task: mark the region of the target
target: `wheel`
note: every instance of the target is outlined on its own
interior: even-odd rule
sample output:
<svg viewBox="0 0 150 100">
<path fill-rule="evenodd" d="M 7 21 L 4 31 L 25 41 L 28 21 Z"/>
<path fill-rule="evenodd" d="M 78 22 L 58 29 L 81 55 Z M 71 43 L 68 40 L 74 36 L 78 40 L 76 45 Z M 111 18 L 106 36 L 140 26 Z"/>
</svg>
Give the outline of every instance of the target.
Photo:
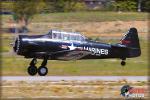
<svg viewBox="0 0 150 100">
<path fill-rule="evenodd" d="M 48 71 L 48 68 L 43 66 L 40 66 L 38 69 L 38 74 L 41 76 L 43 76 L 47 75 Z"/>
<path fill-rule="evenodd" d="M 126 65 L 126 62 L 125 61 L 121 61 L 121 65 L 124 66 Z"/>
<path fill-rule="evenodd" d="M 35 66 L 29 66 L 28 69 L 28 74 L 34 76 L 32 75 L 36 75 L 37 71 L 37 67 Z"/>
</svg>

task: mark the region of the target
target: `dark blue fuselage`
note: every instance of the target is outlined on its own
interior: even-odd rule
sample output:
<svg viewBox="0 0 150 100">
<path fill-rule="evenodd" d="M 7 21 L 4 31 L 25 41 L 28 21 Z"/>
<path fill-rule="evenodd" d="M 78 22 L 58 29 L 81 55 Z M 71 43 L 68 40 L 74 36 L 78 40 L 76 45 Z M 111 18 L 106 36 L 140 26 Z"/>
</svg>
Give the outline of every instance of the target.
<svg viewBox="0 0 150 100">
<path fill-rule="evenodd" d="M 77 41 L 73 41 L 54 39 L 50 39 L 47 35 L 29 36 L 24 35 L 20 35 L 18 38 L 16 47 L 14 47 L 18 54 L 21 55 L 25 56 L 27 58 L 34 58 L 34 57 L 43 59 L 44 55 L 47 55 L 52 56 L 48 58 L 52 60 L 57 60 L 58 56 L 64 56 L 60 54 L 54 55 L 52 54 L 63 51 L 79 49 L 91 52 L 92 53 L 81 58 L 82 59 L 96 59 L 113 58 L 120 58 L 126 55 L 123 55 L 127 53 L 127 50 L 123 49 L 122 48 L 122 52 L 120 52 L 120 49 L 117 49 L 113 48 L 111 44 L 102 43 L 98 42 L 90 41 L 91 40 Z"/>
<path fill-rule="evenodd" d="M 140 46 L 137 29 L 135 28 L 130 28 L 130 29 L 124 36 L 120 41 L 120 43 L 114 44 L 109 44 L 92 41 L 89 40 L 81 34 L 77 32 L 66 32 L 58 30 L 51 30 L 45 35 L 39 35 L 31 36 L 23 35 L 19 35 L 14 44 L 13 48 L 16 53 L 25 57 L 26 58 L 33 58 L 28 68 L 28 73 L 31 75 L 36 75 L 37 72 L 40 76 L 45 76 L 48 72 L 48 68 L 46 67 L 47 63 L 47 60 L 70 60 L 89 59 L 97 59 L 114 58 L 118 58 L 122 59 L 121 64 L 123 66 L 127 63 L 125 62 L 126 58 L 128 58 L 137 57 L 141 55 L 141 51 Z M 43 62 L 42 62 L 40 67 L 38 69 L 36 66 L 37 59 L 43 59 Z"/>
</svg>

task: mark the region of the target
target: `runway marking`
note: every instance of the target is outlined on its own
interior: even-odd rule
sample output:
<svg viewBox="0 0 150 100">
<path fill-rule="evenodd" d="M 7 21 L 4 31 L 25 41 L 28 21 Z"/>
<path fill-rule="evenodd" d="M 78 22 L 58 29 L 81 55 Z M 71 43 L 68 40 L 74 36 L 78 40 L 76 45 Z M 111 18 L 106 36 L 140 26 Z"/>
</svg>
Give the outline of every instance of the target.
<svg viewBox="0 0 150 100">
<path fill-rule="evenodd" d="M 3 76 L 1 77 L 0 77 L 2 81 L 92 81 L 96 80 L 107 81 L 117 81 L 121 80 L 134 81 L 148 81 L 148 76 Z"/>
</svg>

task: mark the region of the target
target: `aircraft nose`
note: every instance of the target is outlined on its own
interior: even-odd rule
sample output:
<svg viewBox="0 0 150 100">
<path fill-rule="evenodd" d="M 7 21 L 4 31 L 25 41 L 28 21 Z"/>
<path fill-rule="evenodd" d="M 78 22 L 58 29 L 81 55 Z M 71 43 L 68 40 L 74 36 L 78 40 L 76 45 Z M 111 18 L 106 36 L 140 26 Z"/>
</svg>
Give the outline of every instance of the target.
<svg viewBox="0 0 150 100">
<path fill-rule="evenodd" d="M 20 45 L 20 41 L 19 37 L 16 38 L 13 48 L 15 53 L 16 51 L 17 55 L 19 53 Z"/>
</svg>

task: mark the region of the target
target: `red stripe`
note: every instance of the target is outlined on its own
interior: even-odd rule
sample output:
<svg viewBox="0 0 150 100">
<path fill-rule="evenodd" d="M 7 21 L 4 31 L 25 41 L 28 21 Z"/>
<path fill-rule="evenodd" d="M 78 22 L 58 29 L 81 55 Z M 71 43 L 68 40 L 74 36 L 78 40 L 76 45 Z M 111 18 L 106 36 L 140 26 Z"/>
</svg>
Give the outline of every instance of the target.
<svg viewBox="0 0 150 100">
<path fill-rule="evenodd" d="M 127 40 L 122 40 L 121 43 L 124 44 L 128 44 L 132 42 L 128 40 Z"/>
</svg>

